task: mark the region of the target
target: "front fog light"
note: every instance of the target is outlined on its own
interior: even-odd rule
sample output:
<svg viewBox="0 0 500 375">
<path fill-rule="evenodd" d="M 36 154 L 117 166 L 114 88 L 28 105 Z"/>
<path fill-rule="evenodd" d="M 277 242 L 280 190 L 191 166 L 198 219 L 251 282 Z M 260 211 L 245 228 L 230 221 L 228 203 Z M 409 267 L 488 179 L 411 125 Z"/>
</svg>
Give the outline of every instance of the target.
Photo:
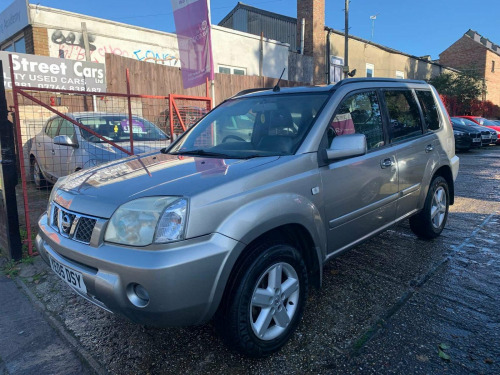
<svg viewBox="0 0 500 375">
<path fill-rule="evenodd" d="M 137 307 L 143 308 L 147 306 L 150 300 L 149 294 L 145 288 L 141 284 L 133 283 L 128 285 L 126 292 L 127 292 L 127 296 L 130 302 Z"/>
</svg>

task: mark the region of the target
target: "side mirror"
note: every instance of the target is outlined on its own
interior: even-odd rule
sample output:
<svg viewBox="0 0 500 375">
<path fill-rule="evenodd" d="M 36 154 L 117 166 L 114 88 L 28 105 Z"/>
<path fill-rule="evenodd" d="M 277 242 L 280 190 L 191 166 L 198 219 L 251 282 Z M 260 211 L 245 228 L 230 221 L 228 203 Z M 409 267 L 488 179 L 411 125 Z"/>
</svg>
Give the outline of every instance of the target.
<svg viewBox="0 0 500 375">
<path fill-rule="evenodd" d="M 54 136 L 53 143 L 59 145 L 68 146 L 77 148 L 78 146 L 78 144 L 74 142 L 73 141 L 69 136 L 65 135 L 59 135 L 55 137 Z"/>
<path fill-rule="evenodd" d="M 347 135 L 336 136 L 331 143 L 330 148 L 326 150 L 327 159 L 330 161 L 351 157 L 358 156 L 366 154 L 367 150 L 366 136 L 363 134 L 349 134 Z"/>
</svg>

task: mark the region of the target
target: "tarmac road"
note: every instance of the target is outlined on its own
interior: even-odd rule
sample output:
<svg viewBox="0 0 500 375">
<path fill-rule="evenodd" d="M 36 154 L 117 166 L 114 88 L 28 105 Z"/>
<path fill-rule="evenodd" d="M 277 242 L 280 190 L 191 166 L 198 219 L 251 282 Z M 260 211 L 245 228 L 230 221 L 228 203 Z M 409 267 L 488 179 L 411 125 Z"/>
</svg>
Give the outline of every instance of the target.
<svg viewBox="0 0 500 375">
<path fill-rule="evenodd" d="M 78 297 L 38 259 L 33 266 L 23 265 L 21 276 L 32 297 L 43 303 L 47 315 L 57 320 L 56 329 L 74 336 L 73 344 L 82 358 L 93 359 L 89 365 L 98 373 L 129 374 L 142 373 L 159 374 L 200 373 L 244 374 L 248 373 L 335 374 L 377 373 L 456 374 L 499 374 L 500 369 L 500 148 L 495 146 L 460 154 L 460 170 L 456 185 L 456 203 L 451 208 L 446 229 L 438 239 L 429 242 L 416 239 L 405 222 L 328 263 L 325 268 L 323 289 L 310 294 L 303 320 L 291 341 L 279 352 L 265 359 L 251 360 L 234 353 L 223 345 L 210 324 L 198 327 L 159 329 L 144 327 L 103 311 Z"/>
</svg>

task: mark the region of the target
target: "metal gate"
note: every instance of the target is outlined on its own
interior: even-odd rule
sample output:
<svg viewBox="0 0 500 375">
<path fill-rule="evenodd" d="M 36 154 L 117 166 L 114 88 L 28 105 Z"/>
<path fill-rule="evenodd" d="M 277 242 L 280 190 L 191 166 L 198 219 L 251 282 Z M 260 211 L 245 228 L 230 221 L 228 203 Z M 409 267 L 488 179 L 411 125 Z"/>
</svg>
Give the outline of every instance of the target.
<svg viewBox="0 0 500 375">
<path fill-rule="evenodd" d="M 58 178 L 77 171 L 132 155 L 157 150 L 166 147 L 179 135 L 196 122 L 211 109 L 211 99 L 207 97 L 195 97 L 172 94 L 161 96 L 131 94 L 128 68 L 125 75 L 127 82 L 127 93 L 101 93 L 16 86 L 13 69 L 11 68 L 13 103 L 16 133 L 16 142 L 21 180 L 20 193 L 22 197 L 24 216 L 20 214 L 21 224 L 26 229 L 25 242 L 28 248 L 28 255 L 34 255 L 33 245 L 38 217 L 45 211 L 52 186 Z"/>
</svg>

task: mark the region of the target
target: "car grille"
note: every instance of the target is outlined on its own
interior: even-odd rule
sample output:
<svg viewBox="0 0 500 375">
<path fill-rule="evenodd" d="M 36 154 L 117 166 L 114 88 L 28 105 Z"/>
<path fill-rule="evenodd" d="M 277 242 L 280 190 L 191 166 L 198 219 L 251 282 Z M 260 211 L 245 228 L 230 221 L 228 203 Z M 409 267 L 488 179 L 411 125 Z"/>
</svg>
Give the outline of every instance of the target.
<svg viewBox="0 0 500 375">
<path fill-rule="evenodd" d="M 94 228 L 97 222 L 97 219 L 68 211 L 61 207 L 53 203 L 52 202 L 51 226 L 63 236 L 89 245 Z"/>
</svg>

